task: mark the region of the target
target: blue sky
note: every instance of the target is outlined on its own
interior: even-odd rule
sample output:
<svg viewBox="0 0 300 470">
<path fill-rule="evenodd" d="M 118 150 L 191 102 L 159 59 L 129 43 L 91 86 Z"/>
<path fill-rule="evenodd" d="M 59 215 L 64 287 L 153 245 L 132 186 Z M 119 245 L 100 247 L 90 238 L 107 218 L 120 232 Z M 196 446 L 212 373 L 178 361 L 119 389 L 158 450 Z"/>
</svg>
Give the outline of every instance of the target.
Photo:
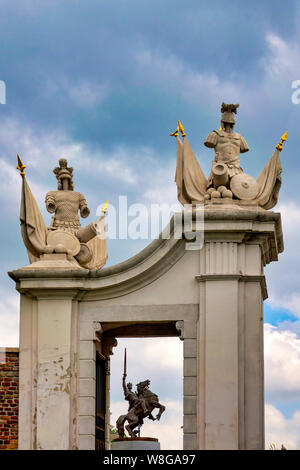
<svg viewBox="0 0 300 470">
<path fill-rule="evenodd" d="M 174 182 L 176 151 L 174 141 L 168 136 L 180 118 L 204 172 L 208 173 L 213 153 L 202 145 L 206 135 L 219 126 L 221 101 L 239 102 L 236 130 L 246 138 L 251 150 L 240 158 L 245 172 L 258 176 L 284 131 L 290 132 L 282 154 L 283 184 L 277 209 L 282 213 L 285 250 L 279 260 L 266 268 L 269 298 L 265 306 L 266 334 L 266 390 L 268 435 L 270 439 L 285 439 L 290 446 L 300 447 L 300 379 L 289 379 L 300 374 L 300 305 L 298 233 L 300 229 L 298 140 L 300 116 L 300 106 L 292 103 L 292 81 L 300 79 L 300 7 L 297 1 L 251 1 L 211 2 L 188 1 L 88 0 L 84 2 L 76 0 L 17 0 L 13 2 L 3 1 L 0 6 L 0 79 L 6 82 L 7 103 L 0 106 L 0 183 L 1 209 L 0 310 L 0 344 L 10 346 L 18 343 L 18 299 L 7 271 L 27 264 L 27 256 L 20 237 L 18 215 L 19 211 L 20 179 L 16 171 L 16 152 L 20 153 L 27 167 L 27 176 L 46 221 L 51 221 L 44 208 L 44 194 L 57 186 L 52 170 L 60 157 L 66 157 L 74 168 L 75 188 L 86 195 L 91 211 L 87 222 L 94 220 L 97 206 L 108 198 L 116 206 L 119 195 L 126 195 L 129 203 L 176 202 L 176 188 Z M 109 242 L 109 264 L 114 264 L 130 257 L 146 245 L 148 240 L 117 240 Z M 178 388 L 178 394 L 167 398 L 176 402 L 180 394 Z"/>
</svg>

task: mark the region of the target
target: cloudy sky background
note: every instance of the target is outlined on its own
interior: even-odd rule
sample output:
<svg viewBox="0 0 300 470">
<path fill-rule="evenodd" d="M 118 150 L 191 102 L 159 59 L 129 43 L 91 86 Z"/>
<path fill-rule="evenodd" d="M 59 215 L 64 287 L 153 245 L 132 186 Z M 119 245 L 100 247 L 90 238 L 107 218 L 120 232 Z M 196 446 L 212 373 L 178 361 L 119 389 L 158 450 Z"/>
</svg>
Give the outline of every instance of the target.
<svg viewBox="0 0 300 470">
<path fill-rule="evenodd" d="M 298 138 L 299 134 L 300 106 L 292 103 L 292 82 L 300 79 L 300 7 L 298 2 L 289 0 L 284 3 L 278 1 L 254 0 L 248 4 L 235 0 L 228 3 L 220 2 L 138 0 L 72 0 L 14 0 L 0 3 L 0 79 L 6 82 L 7 103 L 0 106 L 0 189 L 1 205 L 0 346 L 18 346 L 18 297 L 6 272 L 29 263 L 20 237 L 18 220 L 21 182 L 16 170 L 16 152 L 20 153 L 27 167 L 27 178 L 47 223 L 51 220 L 44 208 L 44 194 L 57 186 L 52 170 L 60 157 L 66 157 L 75 170 L 75 189 L 85 194 L 91 210 L 87 223 L 95 219 L 97 207 L 107 199 L 117 207 L 119 195 L 126 195 L 129 203 L 176 203 L 176 188 L 173 181 L 176 161 L 175 143 L 169 136 L 179 118 L 185 127 L 190 142 L 204 171 L 208 173 L 213 153 L 202 144 L 210 130 L 219 127 L 221 101 L 240 103 L 236 128 L 247 140 L 251 151 L 241 157 L 243 169 L 256 177 L 264 166 L 283 132 L 290 130 L 282 155 L 283 185 L 277 210 L 282 213 L 285 250 L 279 261 L 266 268 L 269 296 L 265 306 L 266 442 L 284 443 L 288 448 L 300 448 L 300 334 L 299 239 L 300 227 Z M 139 348 L 139 360 L 130 359 L 130 372 L 135 380 L 140 380 L 140 370 L 152 379 L 153 388 L 170 410 L 160 424 L 152 423 L 148 434 L 160 435 L 164 448 L 181 447 L 182 343 L 177 340 L 153 340 L 127 340 L 128 349 Z M 148 244 L 149 240 L 111 240 L 108 245 L 110 265 L 127 259 Z M 124 344 L 121 340 L 112 362 L 112 411 L 115 418 L 126 406 L 121 395 L 119 367 Z M 160 367 L 158 371 L 150 365 L 155 352 Z M 150 364 L 146 371 L 143 360 Z"/>
</svg>

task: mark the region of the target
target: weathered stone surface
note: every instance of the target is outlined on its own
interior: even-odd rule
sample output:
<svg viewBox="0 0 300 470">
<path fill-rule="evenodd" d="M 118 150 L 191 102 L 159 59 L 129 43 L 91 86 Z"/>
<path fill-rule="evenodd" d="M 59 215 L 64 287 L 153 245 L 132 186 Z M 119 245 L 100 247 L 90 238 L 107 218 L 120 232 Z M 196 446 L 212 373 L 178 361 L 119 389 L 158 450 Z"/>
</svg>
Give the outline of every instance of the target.
<svg viewBox="0 0 300 470">
<path fill-rule="evenodd" d="M 195 396 L 184 396 L 184 410 L 183 410 L 185 415 L 188 414 L 193 414 L 193 415 L 197 413 L 197 397 Z"/>
<path fill-rule="evenodd" d="M 190 339 L 186 338 L 184 341 L 184 357 L 187 358 L 197 358 L 197 340 L 195 339 Z"/>
<path fill-rule="evenodd" d="M 197 434 L 197 415 L 195 414 L 193 415 L 185 415 L 184 418 L 184 431 L 186 434 L 193 433 Z"/>
<path fill-rule="evenodd" d="M 184 376 L 184 389 L 183 391 L 184 395 L 195 395 L 196 397 L 197 391 L 197 377 L 190 377 L 186 376 L 185 378 Z"/>
<path fill-rule="evenodd" d="M 266 295 L 263 268 L 266 263 L 276 260 L 283 247 L 279 214 L 243 210 L 239 212 L 214 210 L 205 212 L 205 242 L 201 251 L 186 251 L 184 242 L 159 240 L 131 260 L 103 271 L 44 269 L 20 269 L 10 274 L 18 282 L 17 287 L 21 294 L 20 385 L 23 401 L 20 410 L 20 448 L 49 448 L 51 438 L 53 447 L 66 448 L 94 448 L 95 434 L 91 428 L 91 421 L 95 416 L 95 361 L 96 347 L 101 351 L 101 335 L 106 335 L 115 328 L 121 336 L 123 326 L 130 333 L 129 325 L 135 325 L 132 332 L 142 334 L 144 325 L 148 337 L 153 324 L 155 333 L 159 336 L 159 324 L 168 326 L 160 331 L 183 337 L 184 377 L 184 449 L 262 449 L 264 445 L 263 396 L 262 302 Z M 42 412 L 48 405 L 50 391 L 54 398 L 47 426 L 48 438 L 46 439 L 41 415 L 34 416 L 37 395 Z M 68 436 L 57 443 L 57 422 Z M 178 330 L 176 322 L 183 322 Z M 60 377 L 60 364 L 63 369 Z"/>
<path fill-rule="evenodd" d="M 195 357 L 185 357 L 184 360 L 184 375 L 185 377 L 189 376 L 197 376 L 197 358 Z"/>
<path fill-rule="evenodd" d="M 193 450 L 197 448 L 197 438 L 195 433 L 191 433 L 193 434 L 184 434 L 183 439 L 183 446 L 185 450 Z"/>
</svg>

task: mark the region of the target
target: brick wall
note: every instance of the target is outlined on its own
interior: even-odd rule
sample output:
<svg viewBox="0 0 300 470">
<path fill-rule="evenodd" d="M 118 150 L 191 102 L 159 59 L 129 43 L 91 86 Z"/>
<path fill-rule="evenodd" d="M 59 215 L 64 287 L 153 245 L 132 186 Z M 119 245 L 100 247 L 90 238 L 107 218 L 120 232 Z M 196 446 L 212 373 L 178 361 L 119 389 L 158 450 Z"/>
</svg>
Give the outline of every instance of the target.
<svg viewBox="0 0 300 470">
<path fill-rule="evenodd" d="M 19 350 L 16 348 L 0 348 L 0 449 L 17 449 L 18 445 L 18 413 L 19 391 Z"/>
</svg>

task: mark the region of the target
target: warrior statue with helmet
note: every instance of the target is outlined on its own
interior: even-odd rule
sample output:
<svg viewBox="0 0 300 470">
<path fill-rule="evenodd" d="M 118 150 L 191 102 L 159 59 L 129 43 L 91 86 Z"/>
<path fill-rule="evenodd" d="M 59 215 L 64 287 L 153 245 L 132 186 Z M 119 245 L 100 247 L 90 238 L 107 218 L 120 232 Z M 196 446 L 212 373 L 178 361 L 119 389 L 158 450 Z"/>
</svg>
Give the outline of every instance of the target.
<svg viewBox="0 0 300 470">
<path fill-rule="evenodd" d="M 73 167 L 68 167 L 66 159 L 59 159 L 59 167 L 56 167 L 53 171 L 58 181 L 58 187 L 57 191 L 49 191 L 46 195 L 46 199 L 45 201 L 48 212 L 56 214 L 52 218 L 50 229 L 55 230 L 59 229 L 76 233 L 81 227 L 78 214 L 79 210 L 82 218 L 85 218 L 89 216 L 90 212 L 83 194 L 74 191 L 73 174 Z"/>
<path fill-rule="evenodd" d="M 283 142 L 286 141 L 288 132 L 283 135 L 273 154 L 257 179 L 245 173 L 240 164 L 240 154 L 250 151 L 244 136 L 234 132 L 235 118 L 239 104 L 228 104 L 223 102 L 221 106 L 221 126 L 218 130 L 214 130 L 209 134 L 204 142 L 205 147 L 214 148 L 215 154 L 209 178 L 206 178 L 199 164 L 187 139 L 185 130 L 179 120 L 177 130 L 170 135 L 176 137 L 177 143 L 177 163 L 175 181 L 177 185 L 178 199 L 183 205 L 204 203 L 206 209 L 221 204 L 238 210 L 244 206 L 260 210 L 269 210 L 277 203 L 281 182 L 281 169 L 280 154 Z M 178 137 L 181 132 L 182 140 Z"/>
<path fill-rule="evenodd" d="M 47 227 L 34 197 L 27 182 L 24 169 L 26 168 L 18 154 L 18 164 L 17 168 L 20 172 L 22 179 L 22 193 L 20 213 L 21 231 L 24 243 L 27 249 L 29 260 L 32 267 L 36 267 L 58 262 L 62 264 L 62 258 L 65 266 L 88 269 L 100 269 L 107 261 L 107 250 L 105 232 L 105 221 L 104 217 L 107 209 L 108 201 L 103 205 L 101 214 L 97 222 L 92 222 L 85 227 L 81 227 L 79 215 L 83 218 L 89 217 L 90 211 L 83 193 L 74 191 L 73 174 L 73 168 L 68 166 L 68 161 L 62 157 L 59 161 L 59 166 L 53 170 L 58 182 L 58 189 L 47 193 L 45 201 L 48 212 L 54 214 L 50 226 Z"/>
<path fill-rule="evenodd" d="M 136 393 L 132 389 L 132 383 L 126 383 L 126 379 L 127 375 L 126 370 L 127 366 L 126 355 L 126 350 L 125 348 L 124 357 L 124 369 L 122 383 L 125 400 L 129 402 L 129 406 L 127 414 L 121 415 L 117 420 L 116 425 L 120 439 L 125 437 L 125 431 L 124 427 L 127 420 L 126 430 L 132 438 L 137 438 L 134 429 L 138 426 L 142 426 L 146 417 L 151 420 L 160 420 L 161 415 L 165 410 L 165 406 L 159 403 L 159 399 L 157 395 L 152 392 L 149 388 L 150 380 L 146 380 L 137 384 Z M 154 408 L 160 408 L 156 418 L 153 417 L 152 412 Z"/>
<path fill-rule="evenodd" d="M 239 154 L 249 151 L 249 148 L 247 143 L 243 136 L 235 132 L 234 133 L 235 120 L 234 113 L 235 115 L 240 104 L 227 104 L 223 102 L 221 108 L 221 126 L 219 130 L 215 130 L 210 133 L 205 140 L 204 145 L 215 150 L 215 157 L 213 161 L 213 168 L 208 180 L 207 188 L 214 187 L 214 179 L 215 175 L 213 170 L 216 165 L 221 163 L 226 170 L 228 180 L 234 176 L 243 172 L 240 163 Z"/>
</svg>

